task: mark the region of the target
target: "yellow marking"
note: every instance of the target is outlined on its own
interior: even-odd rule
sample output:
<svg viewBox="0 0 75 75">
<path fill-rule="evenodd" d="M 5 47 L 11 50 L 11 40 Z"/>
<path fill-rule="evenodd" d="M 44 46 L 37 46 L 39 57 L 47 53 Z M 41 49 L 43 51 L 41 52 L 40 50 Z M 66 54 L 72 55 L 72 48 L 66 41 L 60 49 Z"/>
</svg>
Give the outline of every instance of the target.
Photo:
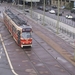
<svg viewBox="0 0 75 75">
<path fill-rule="evenodd" d="M 66 59 L 70 62 L 75 66 L 75 62 L 71 59 L 73 59 L 73 56 L 68 53 L 68 55 L 63 52 L 63 51 L 67 51 L 63 49 L 51 39 L 42 33 L 43 32 L 38 31 L 34 31 L 35 35 L 36 34 L 41 38 L 48 44 L 55 50 L 59 53 Z"/>
<path fill-rule="evenodd" d="M 65 70 L 61 69 L 60 70 L 61 72 L 65 72 Z"/>
<path fill-rule="evenodd" d="M 55 65 L 57 67 L 61 67 L 59 65 Z"/>
</svg>

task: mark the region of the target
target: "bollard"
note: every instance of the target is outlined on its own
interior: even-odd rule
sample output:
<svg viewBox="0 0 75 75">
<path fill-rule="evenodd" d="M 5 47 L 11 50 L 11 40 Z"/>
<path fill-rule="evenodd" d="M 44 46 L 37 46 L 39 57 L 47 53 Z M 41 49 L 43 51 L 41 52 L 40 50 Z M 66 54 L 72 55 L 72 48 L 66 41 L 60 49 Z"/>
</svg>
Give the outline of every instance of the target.
<svg viewBox="0 0 75 75">
<path fill-rule="evenodd" d="M 61 29 L 62 31 L 63 34 L 63 28 Z"/>
<path fill-rule="evenodd" d="M 68 30 L 66 30 L 67 34 L 68 36 Z"/>
<path fill-rule="evenodd" d="M 70 38 L 71 36 L 71 31 L 70 33 Z"/>
<path fill-rule="evenodd" d="M 62 28 L 60 26 L 60 32 L 62 32 Z"/>
</svg>

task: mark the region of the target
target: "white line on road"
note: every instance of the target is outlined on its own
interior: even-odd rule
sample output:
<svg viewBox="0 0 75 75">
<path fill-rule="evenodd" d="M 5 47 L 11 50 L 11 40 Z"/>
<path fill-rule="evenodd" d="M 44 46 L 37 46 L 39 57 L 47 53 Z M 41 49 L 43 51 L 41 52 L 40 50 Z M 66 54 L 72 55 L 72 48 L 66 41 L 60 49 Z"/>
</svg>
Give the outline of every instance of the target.
<svg viewBox="0 0 75 75">
<path fill-rule="evenodd" d="M 4 50 L 9 63 L 11 70 L 12 71 L 14 75 L 18 75 L 14 70 L 12 65 L 8 54 L 5 46 L 1 35 L 0 33 L 0 37 Z"/>
</svg>

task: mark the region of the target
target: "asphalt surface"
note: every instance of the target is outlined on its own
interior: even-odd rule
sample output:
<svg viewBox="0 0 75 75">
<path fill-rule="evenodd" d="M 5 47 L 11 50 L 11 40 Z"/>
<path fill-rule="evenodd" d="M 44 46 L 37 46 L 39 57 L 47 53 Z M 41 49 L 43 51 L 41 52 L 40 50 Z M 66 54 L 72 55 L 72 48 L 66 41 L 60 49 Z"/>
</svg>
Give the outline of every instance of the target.
<svg viewBox="0 0 75 75">
<path fill-rule="evenodd" d="M 10 59 L 14 61 L 14 62 L 13 64 L 16 71 L 18 71 L 19 73 L 21 73 L 20 75 L 24 75 L 21 73 L 24 70 L 24 74 L 26 74 L 26 71 L 28 73 L 30 72 L 30 73 L 35 70 L 32 69 L 32 67 L 30 66 L 30 63 L 28 62 L 28 59 L 26 58 L 26 55 L 25 56 L 23 51 L 19 49 L 19 47 L 13 42 L 12 38 L 10 38 L 11 37 L 7 31 L 6 34 L 3 34 L 4 37 L 4 39 L 8 39 L 5 41 L 5 45 L 8 48 L 8 51 L 10 56 L 12 59 Z M 3 41 L 2 40 L 0 41 L 0 48 L 1 50 L 0 49 L 1 57 L 0 58 L 2 58 L 1 60 L 1 62 L 4 60 L 5 61 L 4 64 L 2 63 L 3 64 L 3 68 L 1 67 L 1 70 L 0 71 L 3 73 L 3 75 L 13 75 L 12 71 L 11 71 L 11 66 L 9 66 L 9 63 L 4 50 L 6 49 L 4 48 Z M 38 56 L 41 57 L 45 61 L 43 57 L 44 55 L 42 54 L 42 52 L 40 53 L 40 51 L 37 50 L 42 50 L 42 49 L 37 48 L 38 46 L 36 46 L 36 44 L 34 43 L 35 45 L 34 45 L 32 52 L 34 50 L 34 46 L 36 49 L 35 49 L 36 53 L 38 53 Z M 58 67 L 63 73 L 62 74 L 63 75 L 63 73 L 66 73 L 62 69 L 60 69 L 59 65 L 55 64 L 51 67 L 51 66 L 49 65 L 50 66 L 50 69 L 53 69 L 54 70 L 54 68 L 52 68 L 53 66 L 56 66 L 57 67 L 55 71 L 57 70 Z M 42 66 L 43 64 L 39 63 L 39 64 L 35 64 L 39 62 L 33 62 L 33 64 L 37 65 L 36 67 L 39 67 L 39 69 L 38 70 L 40 69 L 41 70 L 41 68 L 39 66 L 42 66 L 43 69 L 46 69 L 46 68 L 44 68 L 44 66 Z M 30 55 L 32 53 L 32 55 L 34 55 L 34 53 L 31 52 L 28 52 L 26 51 L 26 53 L 27 53 L 28 57 L 30 57 L 33 58 L 33 56 L 31 57 L 31 55 Z M 40 73 L 41 73 L 41 75 L 43 74 L 43 75 L 45 74 L 45 75 L 49 73 L 47 71 L 41 71 Z M 63 61 L 63 59 L 60 59 L 60 57 L 59 56 L 57 60 L 59 60 L 59 61 L 63 61 L 64 63 L 65 61 Z M 68 67 L 68 65 L 63 65 L 66 66 L 71 69 L 70 67 L 72 66 L 70 66 Z M 35 55 L 34 59 L 38 61 L 37 59 L 35 59 L 36 58 L 36 55 Z M 3 33 L 3 31 L 0 30 L 0 33 Z M 32 74 L 29 74 L 29 75 L 33 75 L 33 73 L 35 73 L 35 72 L 33 72 Z M 4 27 L 0 24 L 0 26 L 2 26 L 4 30 Z M 37 41 L 39 42 L 42 43 L 42 41 Z M 39 56 L 39 54 L 41 54 L 41 56 Z M 23 69 L 27 67 L 27 69 Z M 4 53 L 3 56 L 2 53 Z M 32 62 L 32 59 L 31 59 L 31 62 Z M 48 62 L 50 64 L 50 61 Z M 2 58 L 4 56 L 4 58 Z M 26 63 L 25 65 L 24 63 Z M 2 75 L 1 73 L 0 75 Z M 36 74 L 34 74 L 34 75 L 36 75 Z M 54 55 L 51 53 L 51 54 Z M 21 59 L 21 60 L 18 60 Z M 53 62 L 51 63 L 52 64 Z M 62 63 L 62 62 L 59 62 Z M 31 69 L 28 69 L 31 68 Z M 72 68 L 72 69 L 75 70 Z M 38 34 L 40 34 L 38 33 Z M 42 36 L 40 35 L 40 36 Z M 10 48 L 9 47 L 10 46 Z M 13 48 L 13 47 L 15 47 Z M 10 48 L 12 48 L 10 49 Z M 57 56 L 55 55 L 55 56 Z M 24 59 L 22 60 L 22 59 Z M 2 65 L 0 64 L 2 66 Z M 16 67 L 16 66 L 18 66 Z M 21 67 L 21 66 L 23 66 Z M 2 29 L 2 28 L 1 28 Z M 10 38 L 10 39 L 9 39 Z M 10 41 L 10 42 L 9 41 Z M 9 43 L 8 42 L 9 42 Z M 8 44 L 7 43 L 8 43 Z M 43 44 L 42 44 L 43 45 Z M 50 47 L 50 46 L 49 46 Z M 47 55 L 48 55 L 48 54 Z M 43 56 L 42 55 L 43 55 Z M 19 57 L 19 58 L 18 57 Z M 15 59 L 14 58 L 15 58 Z M 18 58 L 18 59 L 17 59 Z M 48 59 L 48 58 L 47 58 Z M 26 60 L 25 60 L 26 59 Z M 54 62 L 55 63 L 55 62 Z M 5 65 L 5 66 L 4 66 Z M 20 67 L 21 67 L 21 68 Z M 23 68 L 22 68 L 23 67 Z M 21 69 L 22 68 L 22 69 Z M 1 71 L 2 70 L 2 71 Z M 4 70 L 4 71 L 3 71 Z M 21 71 L 22 70 L 22 71 Z M 70 70 L 71 71 L 71 70 Z M 3 71 L 3 72 L 2 71 Z M 5 72 L 4 72 L 5 71 Z M 52 73 L 52 72 L 51 72 Z M 43 74 L 44 73 L 44 74 Z M 46 74 L 45 73 L 46 73 Z M 68 74 L 68 73 L 67 73 Z M 27 74 L 28 75 L 28 74 Z M 53 74 L 52 75 L 53 75 Z"/>
<path fill-rule="evenodd" d="M 3 41 L 1 39 L 1 34 L 0 37 L 0 75 L 14 75 L 12 72 L 11 67 L 10 69 L 9 63 L 7 59 L 6 54 L 4 50 L 3 44 L 2 43 Z"/>
<path fill-rule="evenodd" d="M 12 71 L 12 67 L 11 69 L 7 58 L 7 57 L 4 46 L 3 47 L 4 44 L 2 36 L 1 37 L 2 30 L 0 29 L 0 75 L 14 75 Z M 0 6 L 0 28 L 4 28 L 3 27 L 3 23 L 2 16 L 3 18 L 2 12 L 4 9 L 4 8 Z"/>
</svg>

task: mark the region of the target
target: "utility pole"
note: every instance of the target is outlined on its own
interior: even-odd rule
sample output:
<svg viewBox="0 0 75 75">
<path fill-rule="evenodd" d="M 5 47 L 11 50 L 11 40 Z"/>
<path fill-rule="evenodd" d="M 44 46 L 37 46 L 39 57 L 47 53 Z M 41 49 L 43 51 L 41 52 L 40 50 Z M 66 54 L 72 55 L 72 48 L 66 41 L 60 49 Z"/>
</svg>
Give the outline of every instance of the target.
<svg viewBox="0 0 75 75">
<path fill-rule="evenodd" d="M 19 0 L 18 1 L 18 9 L 19 7 Z"/>
<path fill-rule="evenodd" d="M 56 26 L 57 32 L 56 32 L 58 35 L 59 31 L 58 33 L 59 29 L 59 0 L 58 1 L 58 9 L 57 13 L 58 11 L 57 18 L 57 24 Z"/>
<path fill-rule="evenodd" d="M 75 47 L 74 49 L 74 62 L 75 60 Z"/>
<path fill-rule="evenodd" d="M 32 0 L 31 1 L 31 19 L 32 17 Z"/>
<path fill-rule="evenodd" d="M 44 22 L 45 20 L 45 0 L 44 0 L 43 7 L 43 25 L 46 23 Z"/>
<path fill-rule="evenodd" d="M 25 8 L 25 0 L 23 0 L 23 11 Z"/>
</svg>

